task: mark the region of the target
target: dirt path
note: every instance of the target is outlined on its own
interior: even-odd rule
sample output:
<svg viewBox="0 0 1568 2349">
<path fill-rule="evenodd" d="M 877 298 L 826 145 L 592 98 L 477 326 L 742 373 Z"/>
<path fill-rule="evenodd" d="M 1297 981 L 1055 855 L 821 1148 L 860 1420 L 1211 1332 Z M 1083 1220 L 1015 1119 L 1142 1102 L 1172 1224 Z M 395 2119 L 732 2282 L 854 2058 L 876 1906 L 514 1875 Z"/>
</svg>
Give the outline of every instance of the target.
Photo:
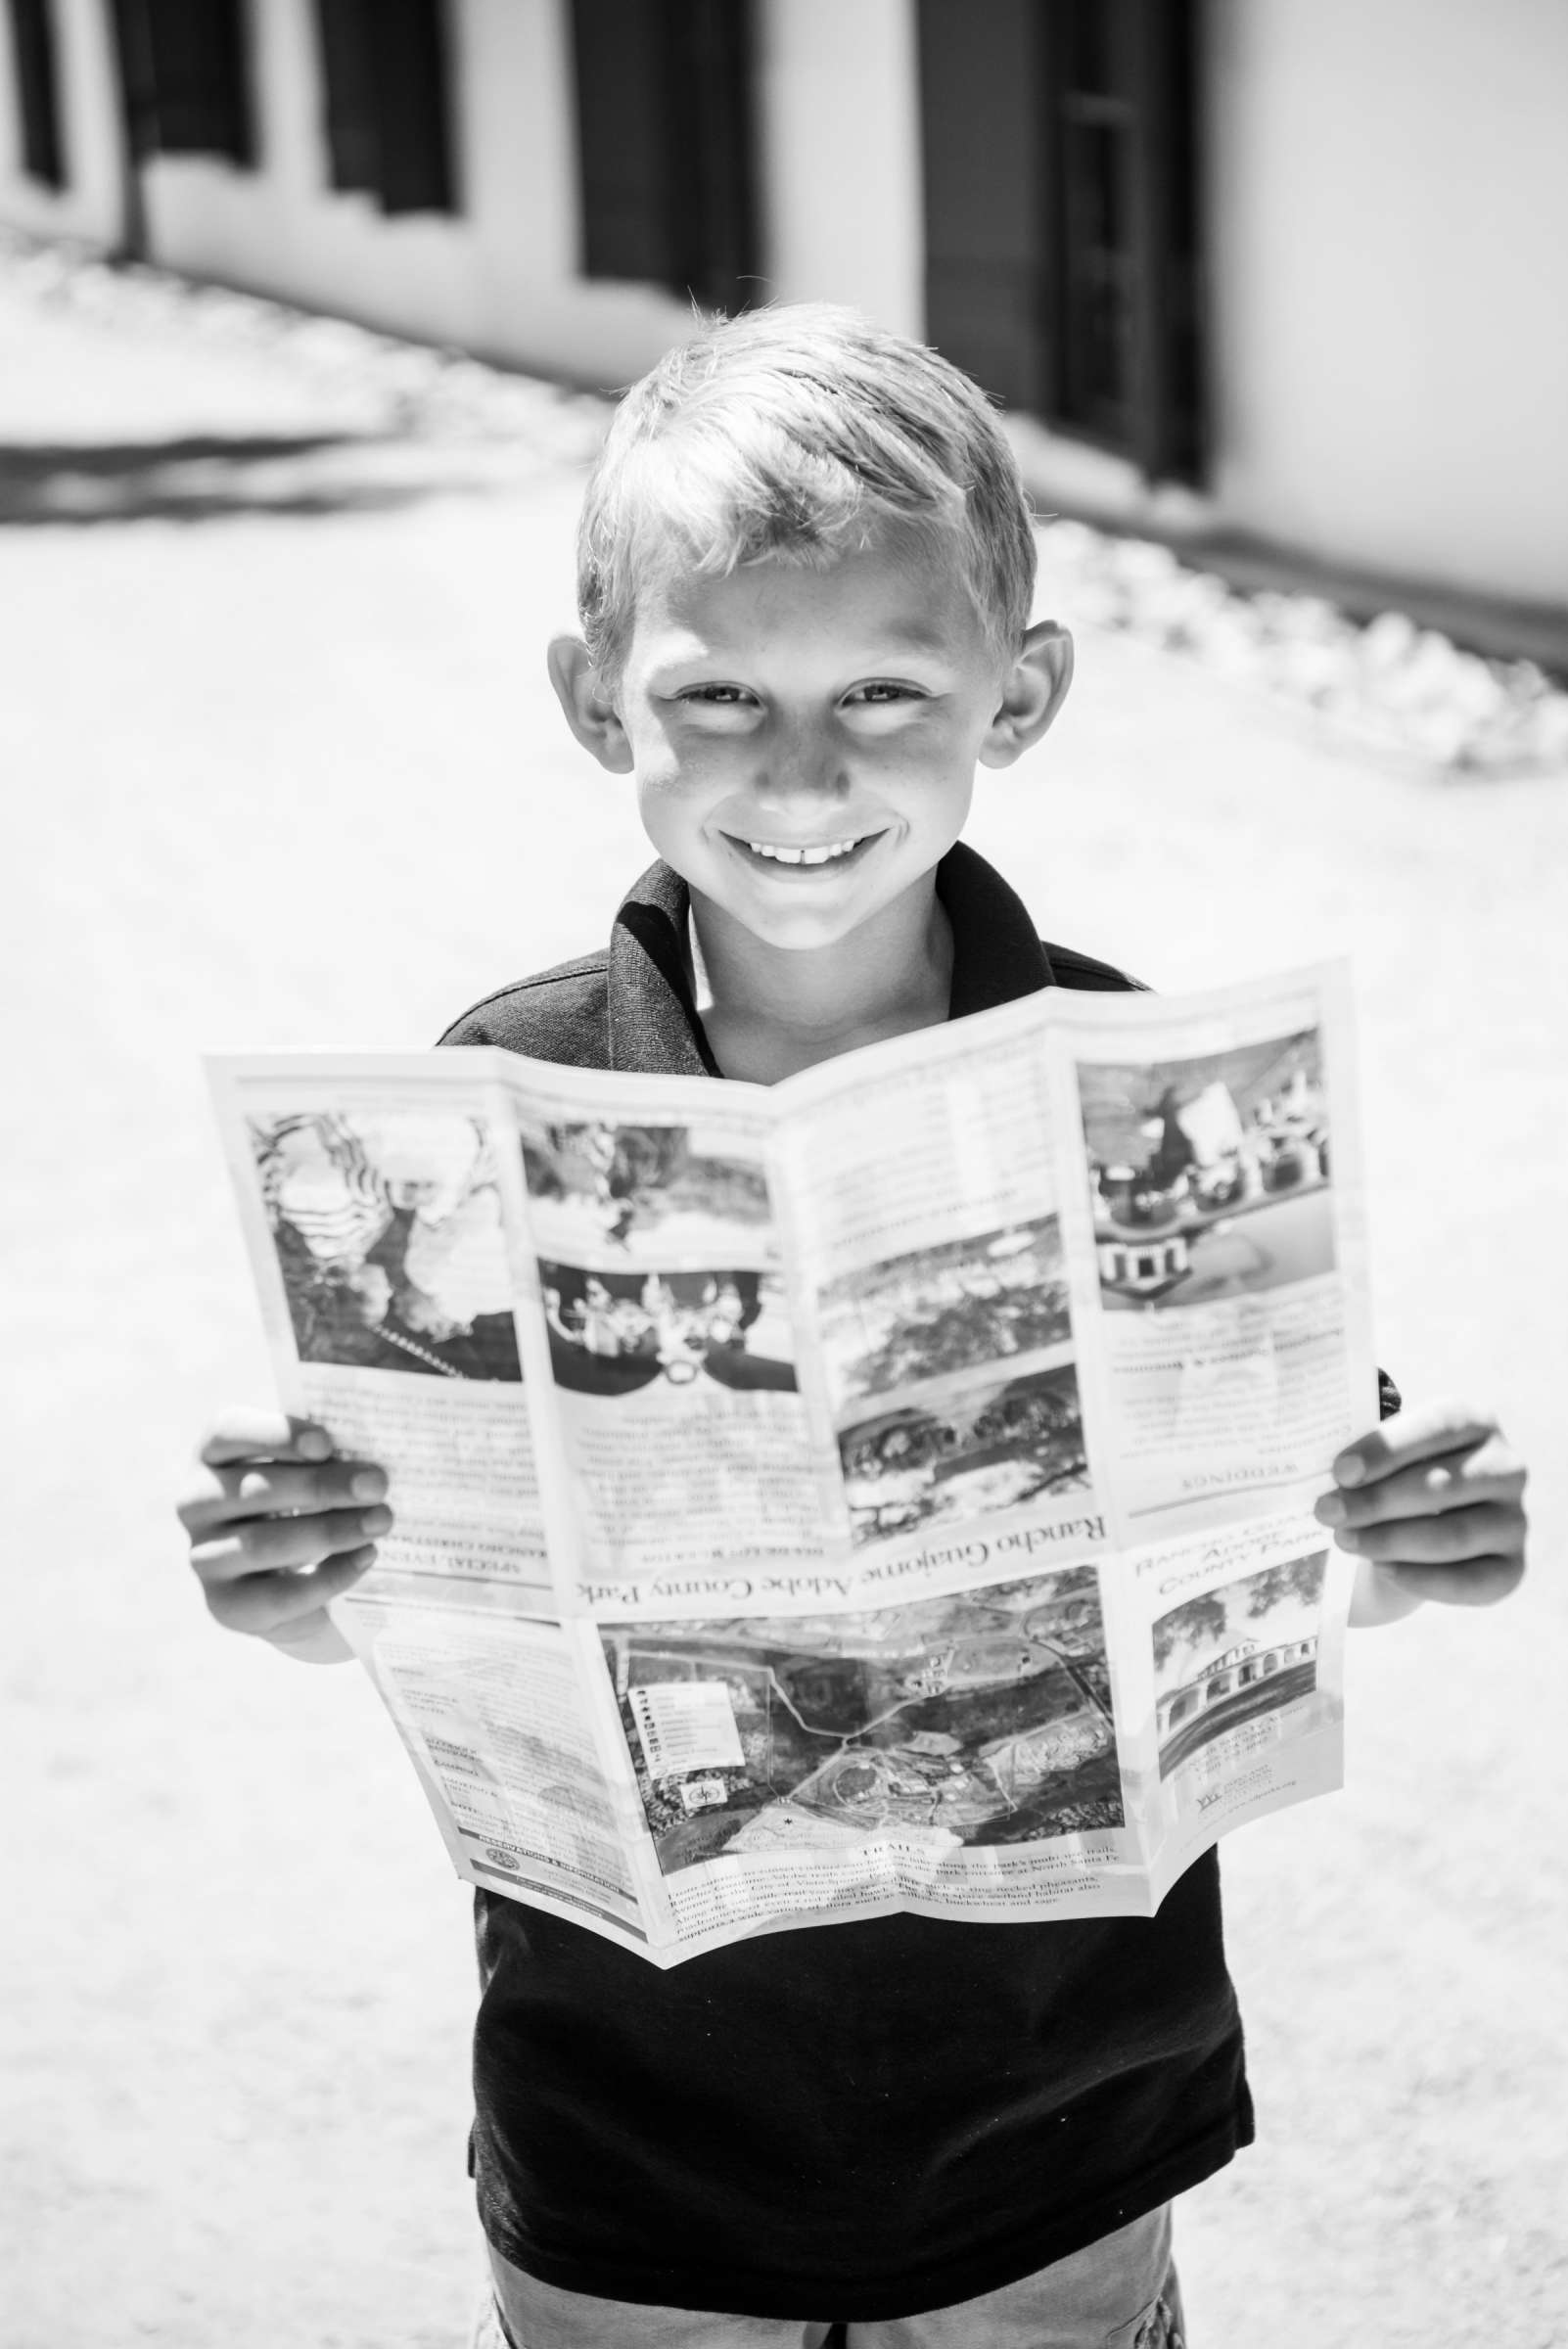
<svg viewBox="0 0 1568 2349">
<path fill-rule="evenodd" d="M 570 617 L 571 455 L 341 441 L 363 425 L 260 351 L 193 349 L 177 323 L 97 323 L 42 310 L 0 281 L 0 444 L 96 448 L 76 521 L 0 529 L 0 760 L 13 808 L 1 918 L 13 964 L 6 1422 L 17 1440 L 5 1684 L 14 1741 L 8 1879 L 16 1898 L 0 1984 L 12 2091 L 3 2203 L 5 2339 L 16 2348 L 457 2349 L 478 2262 L 463 2158 L 471 1972 L 465 1907 L 388 1728 L 353 1673 L 307 1673 L 210 1630 L 179 1562 L 168 1500 L 209 1405 L 267 1388 L 195 1056 L 201 1048 L 416 1046 L 494 984 L 601 939 L 621 886 L 646 859 L 625 794 L 570 746 L 542 678 L 542 636 Z M 988 779 L 972 837 L 1025 888 L 1045 929 L 1173 986 L 1350 948 L 1362 993 L 1381 1352 L 1412 1394 L 1454 1386 L 1494 1398 L 1537 1459 L 1538 1569 L 1524 1596 L 1496 1615 L 1432 1614 L 1356 1646 L 1351 1792 L 1236 1838 L 1226 1855 L 1233 1959 L 1250 2024 L 1262 2145 L 1190 2201 L 1182 2242 L 1196 2346 L 1549 2349 L 1568 2335 L 1560 1961 L 1568 1937 L 1562 1768 L 1564 1247 L 1566 791 L 1560 781 L 1444 786 L 1320 742 L 1166 654 L 1086 631 L 1073 711 L 1026 768 Z M 167 464 L 208 464 L 205 497 Z M 161 445 L 161 476 L 125 443 Z"/>
</svg>

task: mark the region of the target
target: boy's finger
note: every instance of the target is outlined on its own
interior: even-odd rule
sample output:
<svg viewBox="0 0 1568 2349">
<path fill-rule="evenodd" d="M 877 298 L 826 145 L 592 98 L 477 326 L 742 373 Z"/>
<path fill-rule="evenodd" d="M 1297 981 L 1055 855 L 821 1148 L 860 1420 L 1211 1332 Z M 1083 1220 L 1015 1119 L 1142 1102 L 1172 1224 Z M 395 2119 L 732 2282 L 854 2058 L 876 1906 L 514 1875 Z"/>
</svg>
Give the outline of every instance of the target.
<svg viewBox="0 0 1568 2349">
<path fill-rule="evenodd" d="M 240 1406 L 222 1413 L 204 1437 L 198 1455 L 203 1464 L 213 1468 L 244 1457 L 322 1461 L 330 1457 L 334 1449 L 331 1437 L 318 1423 L 277 1411 Z"/>
<path fill-rule="evenodd" d="M 1512 1593 L 1526 1571 L 1523 1559 L 1516 1555 L 1482 1556 L 1457 1566 L 1385 1565 L 1377 1570 L 1398 1588 L 1421 1599 L 1438 1603 L 1478 1607 L 1495 1604 Z"/>
<path fill-rule="evenodd" d="M 216 1532 L 210 1540 L 192 1544 L 191 1563 L 199 1578 L 208 1588 L 286 1570 L 312 1566 L 335 1553 L 346 1552 L 390 1530 L 392 1512 L 384 1506 L 285 1518 L 248 1520 Z"/>
<path fill-rule="evenodd" d="M 1496 1418 L 1460 1404 L 1441 1402 L 1398 1414 L 1343 1449 L 1331 1464 L 1335 1482 L 1346 1487 L 1365 1486 L 1409 1464 L 1483 1444 L 1499 1435 Z"/>
<path fill-rule="evenodd" d="M 335 1460 L 320 1464 L 300 1465 L 247 1459 L 210 1469 L 178 1505 L 177 1514 L 188 1532 L 196 1535 L 241 1519 L 290 1513 L 318 1513 L 385 1498 L 389 1487 L 386 1473 L 374 1461 Z"/>
<path fill-rule="evenodd" d="M 1527 1484 L 1524 1467 L 1499 1437 L 1476 1448 L 1398 1469 L 1364 1489 L 1333 1490 L 1317 1501 L 1315 1511 L 1321 1523 L 1356 1527 L 1399 1518 L 1434 1515 L 1469 1505 L 1491 1502 L 1517 1504 Z"/>
<path fill-rule="evenodd" d="M 311 1571 L 301 1573 L 280 1572 L 210 1587 L 206 1593 L 208 1610 L 224 1628 L 263 1637 L 313 1613 L 354 1585 L 378 1555 L 372 1543 L 324 1560 Z"/>
<path fill-rule="evenodd" d="M 1429 1566 L 1456 1564 L 1497 1555 L 1519 1554 L 1523 1550 L 1524 1515 L 1519 1507 L 1493 1502 L 1424 1517 L 1405 1518 L 1383 1524 L 1342 1530 L 1336 1537 L 1338 1546 L 1381 1564 Z"/>
</svg>

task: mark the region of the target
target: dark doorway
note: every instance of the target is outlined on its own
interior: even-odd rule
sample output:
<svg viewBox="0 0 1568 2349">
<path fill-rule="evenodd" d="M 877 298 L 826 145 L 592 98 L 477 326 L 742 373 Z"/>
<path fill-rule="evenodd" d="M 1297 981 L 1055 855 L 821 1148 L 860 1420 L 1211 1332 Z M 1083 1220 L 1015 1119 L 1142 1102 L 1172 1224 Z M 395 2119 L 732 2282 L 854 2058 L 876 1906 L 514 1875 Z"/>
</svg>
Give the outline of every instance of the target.
<svg viewBox="0 0 1568 2349">
<path fill-rule="evenodd" d="M 29 177 L 57 191 L 65 187 L 67 178 L 60 104 L 55 30 L 51 0 L 10 0 L 10 29 L 17 79 L 23 168 Z"/>
<path fill-rule="evenodd" d="M 1134 462 L 1151 478 L 1198 479 L 1204 452 L 1199 299 L 1197 64 L 1202 0 L 920 0 L 919 20 L 927 258 L 927 330 L 935 344 L 998 396 Z"/>
<path fill-rule="evenodd" d="M 584 276 L 647 282 L 733 312 L 755 295 L 757 267 L 752 23 L 749 0 L 573 0 L 581 226 L 581 266 Z"/>
</svg>

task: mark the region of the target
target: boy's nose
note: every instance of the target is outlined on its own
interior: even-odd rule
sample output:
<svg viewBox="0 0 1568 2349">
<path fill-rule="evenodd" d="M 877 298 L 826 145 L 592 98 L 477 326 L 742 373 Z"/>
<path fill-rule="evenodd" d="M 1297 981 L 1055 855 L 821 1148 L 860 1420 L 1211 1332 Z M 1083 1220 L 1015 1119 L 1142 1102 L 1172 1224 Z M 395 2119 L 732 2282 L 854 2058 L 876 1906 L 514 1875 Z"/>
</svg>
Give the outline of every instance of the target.
<svg viewBox="0 0 1568 2349">
<path fill-rule="evenodd" d="M 828 799 L 847 797 L 852 782 L 844 766 L 839 746 L 816 738 L 798 738 L 772 747 L 753 781 L 758 796 L 764 804 L 804 798 Z"/>
</svg>

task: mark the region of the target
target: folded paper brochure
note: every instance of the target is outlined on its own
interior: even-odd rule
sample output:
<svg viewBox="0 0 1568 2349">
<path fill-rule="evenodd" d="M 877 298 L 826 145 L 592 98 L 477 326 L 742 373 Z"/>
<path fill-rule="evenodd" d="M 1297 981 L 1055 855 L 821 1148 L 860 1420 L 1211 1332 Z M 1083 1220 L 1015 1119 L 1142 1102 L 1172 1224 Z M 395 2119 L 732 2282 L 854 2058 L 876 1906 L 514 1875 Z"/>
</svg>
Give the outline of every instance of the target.
<svg viewBox="0 0 1568 2349">
<path fill-rule="evenodd" d="M 1152 1912 L 1180 1872 L 1229 1827 L 1340 1783 L 1344 1631 L 1351 1572 L 1310 1514 L 1335 1450 L 1376 1417 L 1347 974 L 1334 965 L 1187 997 L 1048 991 L 838 1058 L 773 1087 L 571 1069 L 496 1051 L 214 1060 L 210 1071 L 284 1403 L 388 1469 L 396 1523 L 370 1574 L 333 1611 L 386 1701 L 463 1877 L 583 1923 L 666 1966 L 749 1934 L 904 1911 L 988 1920 Z"/>
</svg>

